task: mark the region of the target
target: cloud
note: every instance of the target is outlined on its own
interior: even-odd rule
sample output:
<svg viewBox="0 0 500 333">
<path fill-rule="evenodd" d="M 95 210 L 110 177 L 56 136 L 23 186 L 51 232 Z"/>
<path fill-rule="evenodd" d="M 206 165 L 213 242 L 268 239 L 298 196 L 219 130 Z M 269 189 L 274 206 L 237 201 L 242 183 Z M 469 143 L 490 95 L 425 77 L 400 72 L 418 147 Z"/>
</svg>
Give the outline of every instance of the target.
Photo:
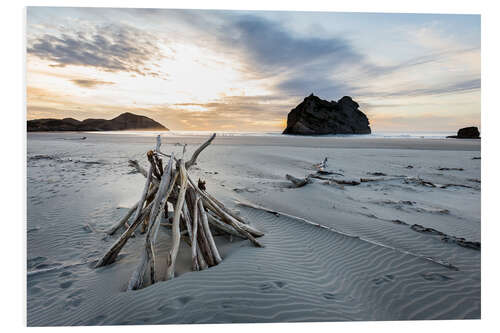
<svg viewBox="0 0 500 333">
<path fill-rule="evenodd" d="M 95 118 L 101 118 L 110 119 L 124 112 L 130 112 L 147 116 L 174 130 L 227 130 L 242 131 L 249 130 L 258 131 L 279 129 L 292 105 L 296 105 L 298 101 L 283 100 L 276 96 L 233 96 L 206 103 L 181 103 L 147 106 L 143 106 L 111 104 L 97 100 L 90 102 L 83 100 L 77 100 L 68 96 L 47 90 L 28 86 L 27 97 L 27 119 L 44 118 L 62 118 L 71 117 L 76 119 Z"/>
<path fill-rule="evenodd" d="M 416 57 L 396 64 L 381 66 L 375 64 L 367 63 L 363 65 L 364 69 L 368 75 L 376 77 L 408 69 L 414 67 L 423 66 L 433 64 L 445 64 L 449 62 L 452 57 L 464 57 L 472 54 L 473 55 L 479 54 L 480 49 L 476 47 L 471 48 L 457 48 L 447 49 Z"/>
<path fill-rule="evenodd" d="M 362 62 L 364 57 L 354 50 L 349 41 L 340 37 L 320 38 L 314 37 L 299 37 L 295 36 L 278 23 L 256 16 L 237 16 L 221 27 L 217 33 L 219 42 L 224 44 L 226 48 L 239 51 L 247 73 L 258 78 L 269 78 L 277 81 L 275 88 L 281 93 L 291 96 L 303 96 L 312 92 L 319 93 L 323 91 L 330 96 L 334 96 L 336 92 L 349 91 L 351 87 L 347 82 L 336 80 L 334 73 L 344 66 L 348 66 Z"/>
<path fill-rule="evenodd" d="M 411 97 L 422 96 L 437 95 L 458 93 L 462 93 L 477 90 L 481 88 L 481 81 L 480 77 L 475 79 L 461 81 L 453 83 L 446 84 L 442 84 L 438 86 L 422 88 L 405 89 L 401 89 L 396 91 L 388 92 L 374 92 L 370 93 L 366 92 L 362 94 L 365 96 L 388 97 L 396 97 L 407 96 Z"/>
<path fill-rule="evenodd" d="M 480 48 L 476 46 L 464 46 L 459 43 L 441 43 L 441 48 L 435 48 L 430 51 L 417 48 L 415 57 L 397 62 L 382 64 L 375 63 L 365 54 L 360 52 L 350 40 L 341 36 L 319 37 L 311 36 L 303 37 L 293 33 L 279 23 L 255 16 L 242 15 L 229 18 L 225 17 L 225 24 L 215 32 L 223 46 L 233 52 L 239 52 L 247 73 L 258 79 L 272 80 L 275 93 L 290 97 L 306 96 L 312 92 L 324 98 L 337 99 L 344 95 L 351 95 L 355 97 L 384 96 L 416 96 L 466 92 L 480 88 L 480 79 L 475 79 L 478 75 L 474 67 L 478 61 Z M 388 92 L 379 83 L 383 76 L 390 79 L 392 91 Z M 425 81 L 421 75 L 426 72 L 440 78 L 439 82 Z M 410 86 L 420 86 L 416 90 Z M 408 40 L 410 48 L 413 41 Z M 413 81 L 410 85 L 408 79 Z M 435 72 L 441 68 L 441 72 Z"/>
<path fill-rule="evenodd" d="M 63 67 L 70 65 L 94 67 L 109 72 L 130 72 L 142 75 L 160 76 L 160 72 L 152 70 L 149 62 L 163 57 L 158 45 L 158 39 L 153 35 L 128 26 L 112 24 L 86 27 L 88 31 L 81 30 L 73 32 L 69 31 L 65 32 L 39 35 L 28 41 L 28 54 L 54 62 L 52 66 Z"/>
<path fill-rule="evenodd" d="M 404 91 L 400 91 L 394 94 L 390 94 L 390 96 L 398 96 L 402 95 L 409 96 L 434 95 L 445 94 L 466 92 L 481 89 L 481 78 L 476 79 L 470 80 L 449 84 L 444 86 L 418 89 Z"/>
<path fill-rule="evenodd" d="M 246 16 L 231 23 L 231 28 L 237 33 L 229 35 L 227 33 L 224 38 L 227 43 L 243 48 L 254 65 L 258 65 L 262 69 L 274 72 L 288 69 L 292 66 L 306 66 L 311 64 L 320 60 L 327 60 L 335 66 L 348 62 L 359 60 L 361 56 L 354 51 L 349 43 L 344 39 L 335 37 L 326 39 L 313 37 L 304 38 L 294 36 L 287 31 L 279 24 L 265 19 L 253 16 Z M 224 31 L 229 31 L 225 27 Z"/>
<path fill-rule="evenodd" d="M 177 103 L 170 105 L 170 107 L 183 112 L 189 117 L 208 118 L 219 118 L 232 119 L 237 113 L 238 117 L 256 120 L 269 119 L 280 119 L 286 116 L 287 112 L 291 110 L 291 105 L 297 104 L 296 100 L 291 101 L 277 96 L 267 95 L 269 96 L 232 96 L 223 98 L 212 102 L 204 103 Z"/>
<path fill-rule="evenodd" d="M 115 84 L 115 82 L 103 81 L 98 80 L 78 79 L 74 79 L 70 81 L 77 85 L 84 88 L 94 88 L 99 85 L 111 85 Z"/>
</svg>

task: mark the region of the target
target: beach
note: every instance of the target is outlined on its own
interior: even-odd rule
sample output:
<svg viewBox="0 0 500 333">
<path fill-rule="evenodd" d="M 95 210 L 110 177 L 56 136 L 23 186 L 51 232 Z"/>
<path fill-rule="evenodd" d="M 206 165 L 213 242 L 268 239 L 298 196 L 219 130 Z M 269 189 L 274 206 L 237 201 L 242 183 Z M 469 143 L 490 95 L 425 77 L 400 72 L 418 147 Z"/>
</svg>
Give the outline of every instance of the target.
<svg viewBox="0 0 500 333">
<path fill-rule="evenodd" d="M 192 178 L 206 180 L 207 190 L 266 234 L 258 240 L 266 246 L 258 249 L 247 240 L 215 237 L 223 258 L 221 264 L 199 272 L 190 272 L 190 254 L 186 245 L 182 244 L 175 278 L 135 291 L 125 291 L 128 281 L 140 258 L 144 235 L 137 232 L 135 238 L 129 240 L 115 263 L 95 270 L 94 265 L 120 234 L 110 236 L 105 233 L 139 199 L 145 179 L 127 164 L 133 158 L 147 166 L 146 152 L 155 146 L 155 133 L 27 133 L 27 326 L 286 322 L 445 319 L 477 319 L 481 317 L 481 251 L 476 246 L 481 240 L 481 141 L 432 138 L 319 137 L 267 135 L 219 135 L 199 157 L 197 165 L 190 170 Z M 178 135 L 166 133 L 162 140 L 162 151 L 180 157 L 186 143 L 188 156 L 208 137 L 201 135 Z M 315 177 L 304 187 L 294 188 L 285 174 L 303 178 L 318 171 L 313 166 L 326 158 L 336 180 L 357 181 L 357 185 L 337 184 Z M 166 228 L 160 227 L 157 253 L 166 253 L 171 241 Z"/>
</svg>

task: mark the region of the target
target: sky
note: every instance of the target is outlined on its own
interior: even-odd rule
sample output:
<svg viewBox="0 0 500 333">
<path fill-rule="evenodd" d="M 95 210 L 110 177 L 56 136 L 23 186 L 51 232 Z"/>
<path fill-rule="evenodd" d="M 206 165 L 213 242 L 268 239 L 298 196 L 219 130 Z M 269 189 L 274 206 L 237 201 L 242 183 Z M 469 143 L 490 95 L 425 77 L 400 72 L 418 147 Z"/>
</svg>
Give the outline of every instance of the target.
<svg viewBox="0 0 500 333">
<path fill-rule="evenodd" d="M 353 98 L 368 117 L 373 132 L 453 132 L 464 126 L 480 126 L 481 90 L 481 20 L 479 15 L 353 13 L 321 12 L 249 11 L 36 7 L 27 7 L 26 45 L 27 119 L 72 117 L 76 119 L 97 118 L 110 119 L 124 112 L 130 112 L 151 117 L 172 130 L 241 131 L 279 131 L 285 129 L 287 113 L 311 93 L 327 100 L 337 100 L 346 95 Z"/>
</svg>

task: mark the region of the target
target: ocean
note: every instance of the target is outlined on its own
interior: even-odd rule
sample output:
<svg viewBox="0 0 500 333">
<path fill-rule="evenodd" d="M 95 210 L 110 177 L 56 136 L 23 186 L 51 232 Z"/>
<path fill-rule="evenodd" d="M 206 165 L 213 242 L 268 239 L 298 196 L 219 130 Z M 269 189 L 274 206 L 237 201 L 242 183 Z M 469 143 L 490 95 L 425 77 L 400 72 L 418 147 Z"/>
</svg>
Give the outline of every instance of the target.
<svg viewBox="0 0 500 333">
<path fill-rule="evenodd" d="M 329 137 L 364 138 L 362 139 L 371 138 L 377 139 L 382 138 L 407 138 L 430 139 L 443 139 L 451 135 L 456 135 L 456 132 L 375 132 L 371 134 L 351 134 L 329 135 L 322 135 L 318 137 Z M 86 132 L 89 133 L 93 133 L 115 135 L 127 135 L 150 136 L 155 136 L 159 134 L 166 137 L 173 136 L 171 137 L 194 136 L 208 136 L 214 132 L 214 131 L 188 131 L 172 130 L 170 131 L 116 131 L 94 132 Z M 216 132 L 218 136 L 248 136 L 252 137 L 273 136 L 282 136 L 283 134 L 277 131 L 269 132 L 241 132 L 219 131 L 215 131 Z"/>
</svg>

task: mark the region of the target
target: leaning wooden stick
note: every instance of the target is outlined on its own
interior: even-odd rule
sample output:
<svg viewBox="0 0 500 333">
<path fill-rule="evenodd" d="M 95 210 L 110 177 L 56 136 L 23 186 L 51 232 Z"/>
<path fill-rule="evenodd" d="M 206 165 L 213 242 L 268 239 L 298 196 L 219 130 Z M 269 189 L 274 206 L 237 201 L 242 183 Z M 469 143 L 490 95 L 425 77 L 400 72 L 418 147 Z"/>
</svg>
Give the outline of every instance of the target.
<svg viewBox="0 0 500 333">
<path fill-rule="evenodd" d="M 175 268 L 175 262 L 176 260 L 180 242 L 180 234 L 179 225 L 180 215 L 184 202 L 187 185 L 187 180 L 185 164 L 184 160 L 180 160 L 178 164 L 179 164 L 180 179 L 180 188 L 178 197 L 174 212 L 174 216 L 172 224 L 172 233 L 173 243 L 170 251 L 168 257 L 168 264 L 166 276 L 167 280 L 174 278 Z"/>
<path fill-rule="evenodd" d="M 265 235 L 262 232 L 250 226 L 251 225 L 241 223 L 237 220 L 231 215 L 225 211 L 220 207 L 213 201 L 207 196 L 206 192 L 202 191 L 203 197 L 203 201 L 205 206 L 213 212 L 213 213 L 217 215 L 224 221 L 232 226 L 233 224 L 237 226 L 236 230 L 242 230 L 245 232 L 242 234 L 246 239 L 246 233 L 248 233 L 255 237 L 259 237 Z M 198 187 L 197 190 L 201 191 Z"/>
<path fill-rule="evenodd" d="M 209 267 L 204 257 L 204 253 L 202 253 L 203 244 L 197 239 L 201 238 L 199 234 L 201 229 L 200 214 L 198 210 L 197 202 L 199 199 L 194 190 L 188 186 L 186 194 L 186 198 L 187 206 L 191 214 L 193 229 L 193 239 L 191 240 L 192 254 L 196 254 L 196 259 L 197 267 L 200 271 Z M 192 258 L 193 264 L 196 261 Z M 194 249 L 197 252 L 193 253 Z M 196 229 L 196 234 L 194 232 Z"/>
<path fill-rule="evenodd" d="M 252 242 L 255 246 L 260 247 L 264 246 L 256 240 L 249 232 L 241 228 L 240 223 L 225 212 L 208 198 L 209 197 L 194 184 L 192 182 L 191 184 L 193 187 L 201 195 L 203 202 L 213 209 L 216 214 L 220 215 L 222 219 L 232 226 L 234 229 L 242 234 Z"/>
<path fill-rule="evenodd" d="M 137 227 L 143 220 L 146 214 L 151 210 L 152 204 L 149 204 L 143 211 L 138 219 L 134 221 L 120 237 L 111 247 L 101 259 L 96 263 L 95 268 L 107 265 L 113 263 L 121 250 L 133 233 Z"/>
<path fill-rule="evenodd" d="M 193 154 L 191 158 L 187 163 L 186 161 L 186 170 L 188 170 L 192 165 L 196 164 L 196 162 L 197 158 L 202 151 L 211 143 L 216 136 L 216 133 L 214 133 L 210 138 L 197 149 L 196 150 Z"/>
<path fill-rule="evenodd" d="M 198 206 L 201 217 L 202 224 L 203 228 L 203 232 L 205 233 L 209 246 L 217 264 L 221 262 L 222 260 L 217 248 L 213 237 L 210 231 L 207 214 L 206 213 L 203 204 L 202 200 L 198 200 Z"/>
<path fill-rule="evenodd" d="M 139 203 L 138 201 L 135 205 L 130 208 L 123 218 L 114 225 L 107 231 L 105 232 L 109 235 L 112 235 L 121 227 L 125 224 L 136 210 L 139 205 Z"/>
<path fill-rule="evenodd" d="M 107 231 L 105 232 L 109 235 L 112 235 L 120 228 L 126 224 L 126 223 L 132 215 L 136 211 L 138 206 L 139 206 L 140 201 L 133 205 L 135 206 L 132 206 L 123 218 L 114 225 Z M 157 190 L 157 186 L 153 185 L 148 193 L 147 197 L 146 198 L 146 207 L 149 203 L 148 200 L 154 198 L 154 194 L 155 195 Z M 142 211 L 138 212 L 142 214 Z"/>
<path fill-rule="evenodd" d="M 145 185 L 143 191 L 143 192 L 139 201 L 138 204 L 134 218 L 134 220 L 136 220 L 140 214 L 141 211 L 145 201 L 150 186 L 153 170 L 153 166 L 151 165 L 148 172 L 146 179 Z"/>
<path fill-rule="evenodd" d="M 153 202 L 153 207 L 149 217 L 148 229 L 146 237 L 145 246 L 141 260 L 137 268 L 134 272 L 129 282 L 128 289 L 132 290 L 141 288 L 144 282 L 144 278 L 145 272 L 149 265 L 150 271 L 150 278 L 152 285 L 155 281 L 155 256 L 154 251 L 155 237 L 152 237 L 152 234 L 155 235 L 155 229 L 159 223 L 157 218 L 160 212 L 163 201 L 171 180 L 170 176 L 173 162 L 173 158 L 171 158 L 163 173 L 166 177 L 162 177 L 157 194 Z M 150 170 L 154 169 L 152 165 Z"/>
<path fill-rule="evenodd" d="M 205 191 L 205 192 L 209 198 L 213 201 L 222 209 L 227 213 L 237 220 L 244 224 L 248 224 L 248 222 L 246 221 L 240 216 L 235 213 L 230 209 L 228 208 L 218 200 L 214 197 Z"/>
<path fill-rule="evenodd" d="M 205 191 L 201 190 L 197 185 L 196 186 L 194 182 L 188 175 L 188 180 L 191 186 L 197 191 L 202 192 L 204 200 L 209 203 L 208 208 L 215 207 L 218 209 L 212 209 L 216 215 L 220 215 L 219 211 L 222 211 L 222 216 L 221 215 L 222 220 L 227 220 L 223 216 L 229 216 L 234 222 L 236 224 L 242 229 L 250 233 L 254 236 L 259 237 L 265 234 L 253 228 L 246 222 L 240 222 L 245 220 L 239 217 L 217 200 L 212 196 Z"/>
<path fill-rule="evenodd" d="M 211 212 L 207 212 L 207 215 L 209 223 L 212 226 L 223 233 L 231 236 L 235 236 L 240 237 L 246 239 L 246 237 L 245 236 L 241 234 L 228 224 L 222 221 L 218 218 Z"/>
<path fill-rule="evenodd" d="M 197 242 L 198 224 L 199 212 L 197 208 L 197 204 L 199 200 L 198 196 L 195 201 L 194 208 L 192 211 L 193 213 L 193 227 L 191 239 L 191 247 L 192 263 L 192 267 L 193 271 L 196 271 L 200 269 L 200 266 L 198 260 L 197 246 Z"/>
</svg>

